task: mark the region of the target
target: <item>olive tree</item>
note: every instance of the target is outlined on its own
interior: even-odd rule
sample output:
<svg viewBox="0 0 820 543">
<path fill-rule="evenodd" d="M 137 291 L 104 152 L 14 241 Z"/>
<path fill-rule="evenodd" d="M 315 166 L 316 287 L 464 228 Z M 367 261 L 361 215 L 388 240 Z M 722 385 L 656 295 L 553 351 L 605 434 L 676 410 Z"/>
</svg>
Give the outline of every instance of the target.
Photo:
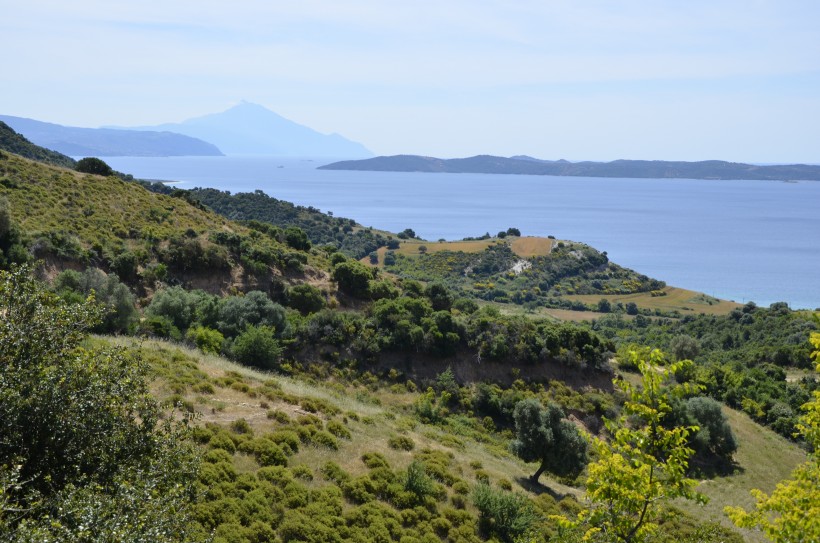
<svg viewBox="0 0 820 543">
<path fill-rule="evenodd" d="M 564 412 L 556 405 L 550 402 L 545 408 L 538 400 L 530 398 L 519 402 L 515 407 L 514 414 L 516 437 L 510 446 L 513 453 L 528 462 L 540 462 L 539 467 L 530 479 L 535 482 L 545 470 L 562 477 L 576 477 L 583 469 L 588 461 L 587 451 L 588 447 L 586 440 L 577 426 L 565 418 Z"/>
</svg>

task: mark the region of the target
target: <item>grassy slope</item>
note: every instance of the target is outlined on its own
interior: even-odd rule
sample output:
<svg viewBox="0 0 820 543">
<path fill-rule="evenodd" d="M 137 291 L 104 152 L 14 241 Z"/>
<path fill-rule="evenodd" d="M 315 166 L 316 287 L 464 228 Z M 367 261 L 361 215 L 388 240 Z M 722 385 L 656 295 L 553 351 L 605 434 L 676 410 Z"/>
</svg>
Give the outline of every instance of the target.
<svg viewBox="0 0 820 543">
<path fill-rule="evenodd" d="M 704 507 L 686 503 L 678 504 L 681 508 L 700 518 L 718 521 L 727 526 L 731 525 L 723 514 L 723 507 L 728 504 L 750 508 L 755 503 L 749 491 L 755 487 L 769 494 L 778 482 L 788 477 L 792 470 L 806 459 L 806 453 L 793 443 L 771 431 L 755 423 L 744 413 L 724 407 L 739 444 L 735 459 L 739 467 L 738 473 L 703 482 L 698 490 L 710 498 L 710 502 Z M 744 537 L 750 541 L 766 541 L 759 532 L 744 531 Z"/>
<path fill-rule="evenodd" d="M 133 243 L 129 240 L 148 235 L 161 239 L 183 234 L 189 228 L 199 233 L 222 230 L 243 231 L 247 230 L 214 213 L 201 210 L 180 199 L 152 193 L 133 183 L 126 182 L 114 177 L 104 177 L 80 173 L 31 161 L 15 155 L 6 155 L 0 162 L 0 175 L 11 181 L 16 188 L 0 187 L 0 193 L 7 197 L 11 205 L 13 219 L 28 233 L 63 231 L 77 236 L 86 247 L 96 242 L 104 244 Z"/>
<path fill-rule="evenodd" d="M 434 426 L 422 424 L 413 418 L 410 409 L 418 394 L 392 391 L 385 387 L 341 386 L 315 380 L 304 380 L 269 374 L 238 365 L 221 358 L 161 341 L 140 341 L 129 338 L 104 338 L 105 341 L 128 347 L 139 347 L 160 375 L 154 382 L 153 390 L 160 399 L 183 399 L 199 413 L 199 423 L 213 422 L 226 426 L 243 417 L 258 434 L 276 429 L 277 423 L 266 416 L 270 410 L 284 411 L 293 418 L 306 413 L 300 404 L 306 399 L 320 399 L 340 409 L 352 434 L 352 440 L 339 439 L 339 451 L 306 446 L 290 459 L 290 465 L 307 465 L 316 475 L 326 462 L 334 461 L 354 476 L 367 472 L 360 459 L 363 453 L 376 451 L 383 454 L 394 468 L 405 468 L 413 456 L 410 452 L 393 450 L 386 442 L 391 436 L 404 435 L 413 439 L 417 450 L 427 447 L 454 454 L 453 471 L 466 480 L 474 483 L 476 461 L 494 484 L 503 479 L 513 482 L 513 489 L 535 496 L 544 492 L 554 496 L 581 496 L 579 491 L 542 476 L 543 487 L 533 488 L 525 481 L 535 466 L 524 464 L 506 451 L 506 440 L 497 434 L 479 441 L 464 435 L 451 436 Z M 686 502 L 676 505 L 700 520 L 713 520 L 729 526 L 721 511 L 726 504 L 752 505 L 751 488 L 769 491 L 805 458 L 805 453 L 795 445 L 756 424 L 743 414 L 733 410 L 726 410 L 741 445 L 735 457 L 739 468 L 737 473 L 703 482 L 699 489 L 711 499 L 705 507 Z M 278 383 L 284 393 L 291 396 L 287 401 L 266 399 L 257 392 L 271 380 Z M 217 385 L 212 395 L 193 392 L 195 384 L 205 382 L 217 383 L 226 376 L 234 376 L 235 385 Z M 254 471 L 258 468 L 252 458 L 236 453 L 233 460 L 239 471 Z M 746 532 L 743 537 L 750 541 L 763 541 L 758 534 Z M 326 484 L 320 476 L 311 485 Z"/>
</svg>

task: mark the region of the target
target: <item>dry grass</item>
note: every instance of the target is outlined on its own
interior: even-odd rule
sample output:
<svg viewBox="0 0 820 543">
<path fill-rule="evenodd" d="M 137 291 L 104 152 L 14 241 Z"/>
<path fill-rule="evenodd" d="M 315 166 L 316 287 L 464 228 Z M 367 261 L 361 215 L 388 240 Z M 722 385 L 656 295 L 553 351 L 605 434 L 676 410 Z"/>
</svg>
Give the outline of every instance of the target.
<svg viewBox="0 0 820 543">
<path fill-rule="evenodd" d="M 521 237 L 513 239 L 511 244 L 511 248 L 515 254 L 524 258 L 539 256 L 545 256 L 550 253 L 557 240 L 540 237 L 529 237 Z"/>
<path fill-rule="evenodd" d="M 415 240 L 402 242 L 396 253 L 411 256 L 420 254 L 419 247 L 423 246 L 427 247 L 427 253 L 432 253 L 446 251 L 473 253 L 481 252 L 498 241 L 494 239 L 481 240 L 440 242 L 431 241 L 429 242 Z"/>
<path fill-rule="evenodd" d="M 388 438 L 400 434 L 412 438 L 416 451 L 426 447 L 454 454 L 450 471 L 471 483 L 475 481 L 475 470 L 470 464 L 478 463 L 492 481 L 508 479 L 519 492 L 544 491 L 527 485 L 526 479 L 535 469 L 535 464 L 527 464 L 509 454 L 502 444 L 480 442 L 460 434 L 455 437 L 439 427 L 419 423 L 408 413 L 416 395 L 405 391 L 394 393 L 382 388 L 368 395 L 381 401 L 381 406 L 358 400 L 351 386 L 342 391 L 325 384 L 277 375 L 238 365 L 223 358 L 204 354 L 169 342 L 128 338 L 101 338 L 111 343 L 126 347 L 140 346 L 145 351 L 171 357 L 176 351 L 196 361 L 197 367 L 213 381 L 229 374 L 238 378 L 240 384 L 248 384 L 248 392 L 238 388 L 218 386 L 213 394 L 195 394 L 189 390 L 184 397 L 192 402 L 201 422 L 215 422 L 226 426 L 240 418 L 247 420 L 255 432 L 269 432 L 281 424 L 266 417 L 268 410 L 283 410 L 293 418 L 304 413 L 298 405 L 292 405 L 279 400 L 270 401 L 253 393 L 264 383 L 274 381 L 287 393 L 298 398 L 320 399 L 342 411 L 332 418 L 345 421 L 353 439 L 338 439 L 339 451 L 305 445 L 291 459 L 291 465 L 305 464 L 316 474 L 325 463 L 333 461 L 355 477 L 368 471 L 360 459 L 365 452 L 378 452 L 384 455 L 394 469 L 403 469 L 412 459 L 412 452 L 394 450 L 388 446 Z M 735 456 L 739 469 L 735 474 L 702 482 L 699 490 L 710 498 L 710 503 L 703 507 L 687 502 L 675 504 L 701 520 L 712 520 L 730 526 L 722 511 L 725 503 L 749 507 L 753 502 L 749 492 L 754 487 L 770 493 L 777 482 L 785 478 L 806 456 L 800 448 L 771 431 L 756 424 L 743 413 L 725 409 L 741 446 Z M 582 495 L 582 491 L 554 482 L 545 475 L 540 479 L 553 495 Z M 254 469 L 254 461 L 250 457 L 240 460 L 242 471 Z M 763 541 L 756 533 L 743 533 L 748 541 Z M 635 374 L 625 374 L 629 380 L 639 379 Z M 329 419 L 326 415 L 319 413 L 320 418 Z M 156 388 L 164 389 L 160 381 Z"/>
<path fill-rule="evenodd" d="M 586 304 L 595 304 L 601 299 L 607 299 L 614 304 L 620 302 L 624 304 L 634 302 L 638 307 L 652 310 L 657 309 L 664 311 L 678 310 L 683 314 L 696 314 L 701 313 L 713 315 L 725 315 L 742 305 L 731 301 L 716 299 L 694 291 L 673 287 L 667 287 L 662 290 L 666 292 L 665 296 L 653 296 L 649 293 L 622 294 L 610 295 L 567 295 L 567 299 L 580 301 Z"/>
</svg>

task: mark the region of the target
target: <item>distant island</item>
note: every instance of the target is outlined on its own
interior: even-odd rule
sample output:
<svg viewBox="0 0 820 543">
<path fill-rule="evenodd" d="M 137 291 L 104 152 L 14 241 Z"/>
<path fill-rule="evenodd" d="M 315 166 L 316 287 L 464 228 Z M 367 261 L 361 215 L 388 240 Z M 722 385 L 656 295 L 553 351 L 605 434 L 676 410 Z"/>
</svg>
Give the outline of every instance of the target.
<svg viewBox="0 0 820 543">
<path fill-rule="evenodd" d="M 327 170 L 390 171 L 397 172 L 466 173 L 540 175 L 619 178 L 673 178 L 735 180 L 820 180 L 820 166 L 799 164 L 789 165 L 756 165 L 715 160 L 693 162 L 673 161 L 619 160 L 608 162 L 596 162 L 588 161 L 578 162 L 542 160 L 523 155 L 508 157 L 482 155 L 466 158 L 444 159 L 414 155 L 377 156 L 371 159 L 342 161 L 318 167 Z"/>
<path fill-rule="evenodd" d="M 0 115 L 0 120 L 35 144 L 47 149 L 71 156 L 94 156 L 98 157 L 121 156 L 165 157 L 170 156 L 223 156 L 221 150 L 212 144 L 190 136 L 166 131 L 144 131 L 104 128 L 89 128 L 66 126 L 20 117 Z"/>
</svg>

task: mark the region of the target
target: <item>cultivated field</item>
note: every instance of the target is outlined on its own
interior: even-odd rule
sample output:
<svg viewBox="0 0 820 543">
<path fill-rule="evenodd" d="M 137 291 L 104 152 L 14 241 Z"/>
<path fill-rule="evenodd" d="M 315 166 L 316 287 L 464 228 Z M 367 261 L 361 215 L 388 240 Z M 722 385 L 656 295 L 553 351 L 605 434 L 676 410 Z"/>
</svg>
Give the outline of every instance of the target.
<svg viewBox="0 0 820 543">
<path fill-rule="evenodd" d="M 557 241 L 549 238 L 527 236 L 513 239 L 511 245 L 513 252 L 523 258 L 548 255 Z"/>
<path fill-rule="evenodd" d="M 663 296 L 653 296 L 649 293 L 642 293 L 615 295 L 567 295 L 567 299 L 580 301 L 587 304 L 594 304 L 603 298 L 608 300 L 613 304 L 620 302 L 624 304 L 633 302 L 641 308 L 658 309 L 665 311 L 679 310 L 683 315 L 700 313 L 716 315 L 724 315 L 742 305 L 731 301 L 717 299 L 694 291 L 673 287 L 667 287 L 662 290 L 667 294 Z"/>
</svg>

